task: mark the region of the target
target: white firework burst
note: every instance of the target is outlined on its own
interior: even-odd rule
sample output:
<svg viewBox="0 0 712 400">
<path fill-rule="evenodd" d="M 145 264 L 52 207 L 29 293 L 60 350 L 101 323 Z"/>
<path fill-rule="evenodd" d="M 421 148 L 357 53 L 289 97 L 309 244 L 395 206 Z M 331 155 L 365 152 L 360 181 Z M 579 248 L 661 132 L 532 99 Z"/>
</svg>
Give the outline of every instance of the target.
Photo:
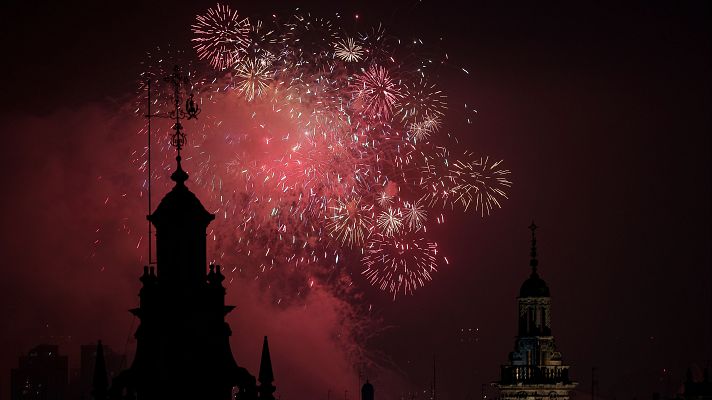
<svg viewBox="0 0 712 400">
<path fill-rule="evenodd" d="M 356 41 L 352 38 L 346 38 L 341 40 L 334 43 L 334 55 L 344 61 L 349 62 L 356 62 L 362 59 L 364 54 L 364 50 L 362 46 L 356 43 Z"/>
<path fill-rule="evenodd" d="M 380 192 L 377 197 L 376 200 L 378 204 L 382 207 L 385 207 L 389 205 L 393 202 L 393 197 L 384 190 L 384 191 Z"/>
<path fill-rule="evenodd" d="M 273 74 L 269 67 L 269 64 L 261 60 L 251 59 L 247 59 L 243 62 L 238 64 L 235 70 L 236 83 L 235 87 L 239 92 L 244 94 L 246 100 L 251 101 L 262 96 L 264 92 L 268 87 L 273 78 Z"/>
<path fill-rule="evenodd" d="M 410 230 L 416 232 L 424 228 L 424 224 L 427 218 L 427 212 L 421 202 L 422 199 L 412 203 L 406 202 L 405 204 L 404 219 L 407 225 Z"/>
<path fill-rule="evenodd" d="M 425 122 L 414 122 L 408 125 L 408 138 L 414 142 L 414 143 L 421 142 L 425 141 L 431 134 L 431 130 L 426 126 Z"/>
<path fill-rule="evenodd" d="M 383 211 L 378 215 L 377 222 L 378 227 L 381 229 L 383 235 L 387 237 L 391 237 L 399 233 L 403 226 L 402 213 L 398 208 L 394 209 L 390 208 L 387 210 Z"/>
</svg>

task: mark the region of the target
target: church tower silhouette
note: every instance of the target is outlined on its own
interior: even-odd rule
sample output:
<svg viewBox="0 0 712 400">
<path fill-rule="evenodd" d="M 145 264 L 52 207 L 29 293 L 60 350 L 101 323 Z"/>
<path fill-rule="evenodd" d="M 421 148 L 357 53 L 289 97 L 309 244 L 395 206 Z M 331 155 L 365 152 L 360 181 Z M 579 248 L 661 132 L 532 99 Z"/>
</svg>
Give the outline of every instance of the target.
<svg viewBox="0 0 712 400">
<path fill-rule="evenodd" d="M 210 400 L 229 400 L 234 387 L 239 387 L 239 400 L 253 400 L 257 398 L 255 378 L 245 369 L 238 366 L 233 357 L 229 341 L 231 330 L 224 317 L 235 307 L 224 304 L 226 291 L 222 283 L 225 278 L 219 265 L 210 265 L 206 274 L 206 229 L 214 217 L 203 206 L 199 200 L 185 185 L 188 175 L 181 167 L 181 159 L 178 155 L 176 169 L 170 177 L 176 184 L 147 219 L 155 226 L 156 236 L 157 268 L 145 267 L 141 277 L 140 306 L 130 311 L 141 320 L 135 335 L 137 342 L 135 358 L 131 367 L 114 380 L 110 393 L 111 399 L 148 399 L 155 400 L 187 398 Z"/>
<path fill-rule="evenodd" d="M 532 271 L 529 277 L 521 286 L 518 301 L 518 334 L 516 338 L 514 351 L 509 354 L 509 363 L 501 367 L 501 375 L 500 382 L 494 382 L 500 393 L 500 400 L 523 400 L 548 399 L 566 400 L 570 399 L 570 393 L 578 384 L 570 380 L 568 365 L 563 364 L 561 353 L 557 351 L 551 331 L 551 304 L 550 291 L 546 283 L 539 275 L 535 232 L 538 227 L 533 222 L 530 226 L 532 241 L 530 265 Z"/>
</svg>

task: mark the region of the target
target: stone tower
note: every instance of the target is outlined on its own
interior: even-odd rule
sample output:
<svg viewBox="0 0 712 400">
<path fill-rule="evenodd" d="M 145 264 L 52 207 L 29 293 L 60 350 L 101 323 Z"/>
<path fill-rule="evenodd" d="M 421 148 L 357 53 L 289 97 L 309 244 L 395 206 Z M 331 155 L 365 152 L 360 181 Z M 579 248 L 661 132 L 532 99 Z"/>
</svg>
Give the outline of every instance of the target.
<svg viewBox="0 0 712 400">
<path fill-rule="evenodd" d="M 532 244 L 530 265 L 532 269 L 531 274 L 521 287 L 518 299 L 518 334 L 516 338 L 514 351 L 509 354 L 509 362 L 501 367 L 501 379 L 494 385 L 500 390 L 500 400 L 526 400 L 557 399 L 568 400 L 571 392 L 578 384 L 569 380 L 569 366 L 563 364 L 561 353 L 557 351 L 551 329 L 551 300 L 548 286 L 538 273 L 538 264 L 535 232 L 537 227 L 533 222 L 530 227 L 532 234 Z"/>
</svg>

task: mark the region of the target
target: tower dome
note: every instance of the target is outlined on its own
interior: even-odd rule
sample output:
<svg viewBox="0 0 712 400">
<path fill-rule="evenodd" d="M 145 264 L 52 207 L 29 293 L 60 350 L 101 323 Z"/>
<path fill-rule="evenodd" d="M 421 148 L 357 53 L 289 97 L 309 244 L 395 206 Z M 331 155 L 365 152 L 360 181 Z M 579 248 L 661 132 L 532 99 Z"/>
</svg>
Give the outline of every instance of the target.
<svg viewBox="0 0 712 400">
<path fill-rule="evenodd" d="M 188 174 L 182 169 L 180 156 L 177 156 L 177 170 L 171 175 L 171 179 L 176 183 L 172 190 L 166 194 L 154 212 L 146 218 L 159 229 L 162 227 L 169 227 L 173 228 L 177 225 L 180 226 L 185 224 L 206 227 L 216 217 L 207 211 L 196 196 L 185 186 L 185 182 L 188 178 Z"/>
<path fill-rule="evenodd" d="M 550 297 L 550 292 L 548 287 L 545 281 L 534 271 L 530 276 L 522 285 L 520 289 L 519 297 Z"/>
</svg>

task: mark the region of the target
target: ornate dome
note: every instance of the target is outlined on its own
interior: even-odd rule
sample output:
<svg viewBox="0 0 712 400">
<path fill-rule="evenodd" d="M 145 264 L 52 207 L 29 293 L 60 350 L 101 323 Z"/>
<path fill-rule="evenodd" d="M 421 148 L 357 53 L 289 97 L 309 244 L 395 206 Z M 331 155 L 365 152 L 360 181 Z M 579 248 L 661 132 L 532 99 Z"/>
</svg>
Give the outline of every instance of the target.
<svg viewBox="0 0 712 400">
<path fill-rule="evenodd" d="M 215 217 L 204 208 L 200 201 L 184 184 L 188 177 L 187 173 L 181 169 L 180 157 L 177 157 L 177 170 L 171 175 L 171 179 L 177 183 L 170 192 L 166 194 L 156 209 L 148 218 L 156 227 L 170 225 L 194 224 L 207 226 Z"/>
</svg>

